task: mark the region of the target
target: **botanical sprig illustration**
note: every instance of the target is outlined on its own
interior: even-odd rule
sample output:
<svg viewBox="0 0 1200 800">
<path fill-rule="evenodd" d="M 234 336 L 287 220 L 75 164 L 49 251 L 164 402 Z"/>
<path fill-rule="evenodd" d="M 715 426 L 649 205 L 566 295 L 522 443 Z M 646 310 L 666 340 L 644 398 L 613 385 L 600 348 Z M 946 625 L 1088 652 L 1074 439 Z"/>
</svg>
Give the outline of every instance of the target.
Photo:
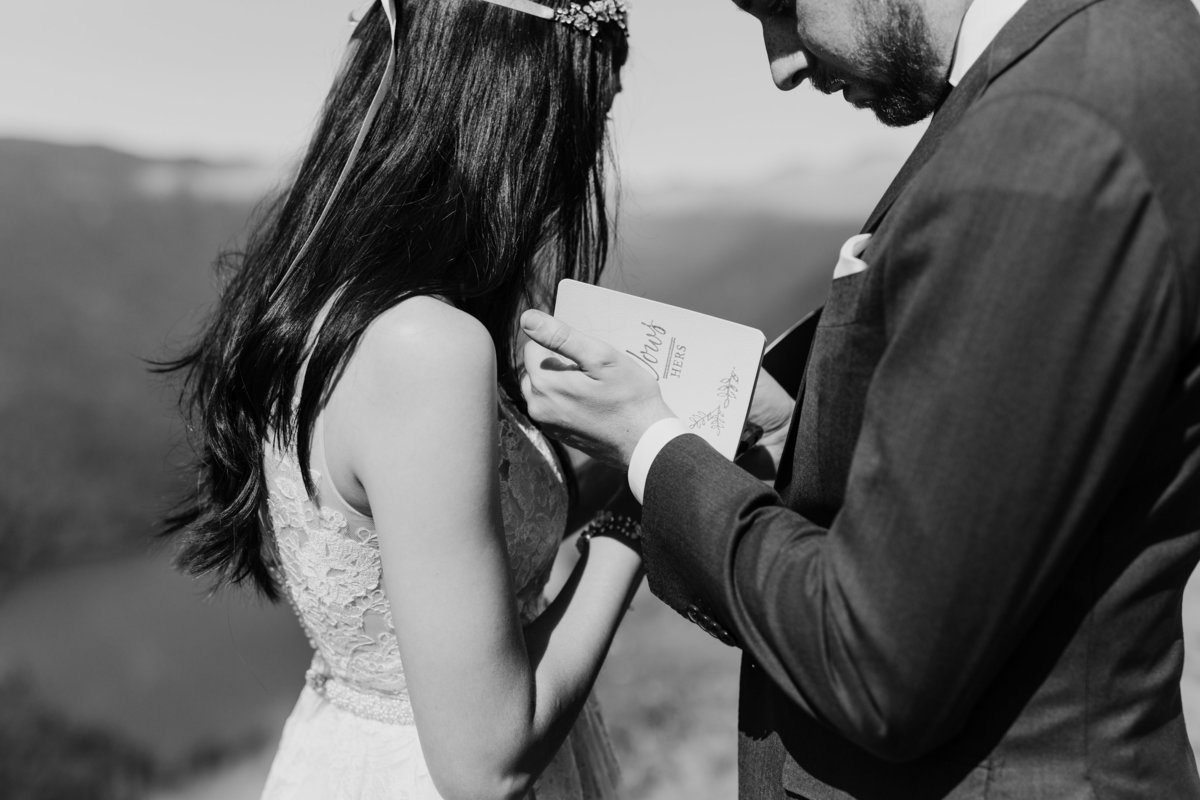
<svg viewBox="0 0 1200 800">
<path fill-rule="evenodd" d="M 724 411 L 737 399 L 740 380 L 734 368 L 728 376 L 719 382 L 716 392 L 718 400 L 717 404 L 712 410 L 695 412 L 689 419 L 689 429 L 694 430 L 711 429 L 719 435 L 723 432 L 727 425 Z"/>
<path fill-rule="evenodd" d="M 693 414 L 689 420 L 689 426 L 691 430 L 712 429 L 718 434 L 722 432 L 726 426 L 723 408 L 719 405 L 711 411 L 699 411 Z"/>
<path fill-rule="evenodd" d="M 722 403 L 722 408 L 728 408 L 737 398 L 739 386 L 739 378 L 734 368 L 728 377 L 724 379 L 720 382 L 717 390 L 717 394 Z"/>
</svg>

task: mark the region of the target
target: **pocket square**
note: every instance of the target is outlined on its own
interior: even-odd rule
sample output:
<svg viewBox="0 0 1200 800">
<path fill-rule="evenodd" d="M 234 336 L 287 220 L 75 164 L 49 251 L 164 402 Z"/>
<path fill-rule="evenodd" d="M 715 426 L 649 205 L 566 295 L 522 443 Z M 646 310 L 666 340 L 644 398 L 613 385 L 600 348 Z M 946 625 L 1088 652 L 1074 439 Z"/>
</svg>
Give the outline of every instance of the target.
<svg viewBox="0 0 1200 800">
<path fill-rule="evenodd" d="M 865 233 L 850 237 L 843 245 L 839 252 L 839 257 L 834 271 L 833 280 L 862 272 L 868 269 L 868 264 L 859 258 L 864 251 L 871 234 Z"/>
</svg>

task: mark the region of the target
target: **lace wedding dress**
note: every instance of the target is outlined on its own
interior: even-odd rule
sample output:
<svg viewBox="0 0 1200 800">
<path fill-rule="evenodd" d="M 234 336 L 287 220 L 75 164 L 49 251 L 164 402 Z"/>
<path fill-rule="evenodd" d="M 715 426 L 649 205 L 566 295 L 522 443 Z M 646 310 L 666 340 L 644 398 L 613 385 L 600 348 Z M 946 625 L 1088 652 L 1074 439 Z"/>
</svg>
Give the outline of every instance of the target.
<svg viewBox="0 0 1200 800">
<path fill-rule="evenodd" d="M 295 454 L 268 447 L 265 462 L 270 512 L 278 554 L 276 578 L 292 603 L 315 651 L 305 687 L 284 729 L 263 795 L 264 800 L 440 800 L 425 764 L 411 710 L 387 596 L 373 521 L 347 504 L 326 476 L 322 423 L 318 420 L 312 450 L 312 475 L 318 498 L 306 496 Z M 500 485 L 506 541 L 522 620 L 528 623 L 545 608 L 544 588 L 566 525 L 567 493 L 558 462 L 546 439 L 507 401 L 502 399 L 499 410 Z M 594 700 L 590 698 L 567 740 L 527 797 L 531 800 L 609 800 L 618 796 L 616 763 Z"/>
</svg>

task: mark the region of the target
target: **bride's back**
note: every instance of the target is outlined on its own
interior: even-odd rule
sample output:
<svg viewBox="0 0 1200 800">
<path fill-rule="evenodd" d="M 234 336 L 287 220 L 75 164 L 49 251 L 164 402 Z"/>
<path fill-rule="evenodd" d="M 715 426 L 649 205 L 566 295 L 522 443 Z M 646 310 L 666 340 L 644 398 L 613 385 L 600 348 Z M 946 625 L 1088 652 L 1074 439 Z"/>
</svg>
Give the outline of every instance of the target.
<svg viewBox="0 0 1200 800">
<path fill-rule="evenodd" d="M 266 441 L 263 462 L 276 561 L 272 571 L 303 625 L 315 654 L 306 680 L 310 686 L 340 703 L 373 717 L 412 720 L 405 677 L 383 577 L 377 532 L 360 486 L 348 472 L 330 467 L 328 452 L 344 463 L 347 444 L 337 440 L 337 432 L 356 425 L 371 425 L 359 416 L 352 398 L 346 398 L 358 366 L 354 355 L 317 420 L 311 442 L 310 482 L 316 493 L 307 494 L 296 449 Z M 566 526 L 568 495 L 561 465 L 549 442 L 499 389 L 496 406 L 498 466 L 497 476 L 504 534 L 521 619 L 531 621 L 544 607 L 543 591 Z M 435 338 L 437 319 L 460 314 L 430 298 L 412 298 L 386 313 L 389 317 L 413 317 Z M 480 494 L 486 487 L 445 486 L 445 503 Z M 367 331 L 366 350 L 393 345 L 373 342 L 374 331 Z M 397 324 L 384 319 L 380 330 Z M 423 307 L 434 314 L 412 311 Z"/>
</svg>

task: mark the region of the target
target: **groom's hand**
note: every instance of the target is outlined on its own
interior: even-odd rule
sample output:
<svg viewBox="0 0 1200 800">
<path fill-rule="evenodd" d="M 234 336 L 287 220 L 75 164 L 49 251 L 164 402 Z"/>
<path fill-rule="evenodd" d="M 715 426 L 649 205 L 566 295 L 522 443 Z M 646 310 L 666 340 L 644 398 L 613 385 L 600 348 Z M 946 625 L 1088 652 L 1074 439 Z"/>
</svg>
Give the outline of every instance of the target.
<svg viewBox="0 0 1200 800">
<path fill-rule="evenodd" d="M 599 340 L 577 331 L 543 312 L 530 309 L 521 316 L 521 327 L 530 340 L 524 347 L 525 374 L 520 384 L 531 416 L 556 438 L 604 462 L 625 468 L 641 436 L 653 423 L 674 415 L 663 400 L 655 377 L 631 358 Z"/>
<path fill-rule="evenodd" d="M 765 369 L 760 369 L 747 420 L 759 426 L 763 432 L 756 446 L 763 448 L 770 456 L 773 465 L 777 470 L 795 406 L 795 401 Z"/>
</svg>

